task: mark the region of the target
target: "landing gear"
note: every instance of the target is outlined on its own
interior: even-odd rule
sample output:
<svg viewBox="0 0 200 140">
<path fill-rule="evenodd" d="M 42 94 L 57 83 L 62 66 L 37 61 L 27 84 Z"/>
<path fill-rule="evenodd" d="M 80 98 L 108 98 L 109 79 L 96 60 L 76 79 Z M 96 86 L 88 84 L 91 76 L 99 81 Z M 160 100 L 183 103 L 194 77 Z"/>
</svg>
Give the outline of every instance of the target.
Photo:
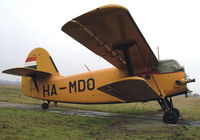
<svg viewBox="0 0 200 140">
<path fill-rule="evenodd" d="M 164 112 L 163 118 L 163 122 L 164 122 L 168 124 L 175 124 L 178 120 L 179 117 L 178 116 L 176 112 L 172 110 L 168 110 L 170 111 Z"/>
<path fill-rule="evenodd" d="M 180 114 L 179 110 L 173 107 L 173 103 L 171 98 L 170 96 L 170 100 L 166 99 L 168 98 L 158 99 L 158 103 L 159 103 L 164 112 L 163 118 L 163 122 L 167 123 L 168 124 L 175 124 L 178 120 L 180 116 Z"/>
<path fill-rule="evenodd" d="M 49 107 L 50 101 L 47 102 L 49 103 L 43 103 L 41 106 L 43 110 L 47 110 Z"/>
</svg>

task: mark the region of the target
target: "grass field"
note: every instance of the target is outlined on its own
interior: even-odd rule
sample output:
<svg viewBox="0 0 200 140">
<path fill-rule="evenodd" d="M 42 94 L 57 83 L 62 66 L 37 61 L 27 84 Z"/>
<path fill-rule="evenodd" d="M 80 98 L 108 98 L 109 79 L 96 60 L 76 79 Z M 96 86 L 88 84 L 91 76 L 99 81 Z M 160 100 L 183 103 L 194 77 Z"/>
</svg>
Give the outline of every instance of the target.
<svg viewBox="0 0 200 140">
<path fill-rule="evenodd" d="M 168 139 L 172 140 L 183 139 L 200 139 L 199 127 L 186 126 L 176 125 L 164 125 L 166 124 L 158 125 L 154 124 L 150 125 L 145 125 L 142 127 L 135 128 L 130 126 L 135 124 L 130 120 L 118 119 L 100 118 L 88 117 L 72 116 L 56 114 L 46 112 L 15 109 L 10 109 L 0 108 L 0 140 L 32 140 L 36 139 L 43 140 L 118 140 L 149 139 Z"/>
<path fill-rule="evenodd" d="M 116 140 L 155 139 L 168 139 L 172 140 L 181 139 L 191 140 L 196 139 L 196 140 L 200 139 L 200 127 L 195 126 L 181 125 L 168 125 L 160 123 L 154 124 L 149 125 L 144 123 L 136 122 L 130 119 L 114 118 L 109 118 L 87 117 L 64 115 L 40 111 L 36 111 L 15 109 L 0 108 L 0 140 L 29 140 L 36 139 L 47 140 L 45 139 L 52 140 L 56 139 L 63 140 Z M 92 110 L 97 110 L 111 112 L 118 112 L 128 114 L 153 114 L 157 113 L 160 108 L 157 102 L 150 102 L 146 103 L 133 103 L 127 104 L 105 105 L 85 105 L 63 104 L 58 104 L 64 108 L 78 108 Z M 192 97 L 188 98 L 178 97 L 174 101 L 174 105 L 179 108 L 182 113 L 184 118 L 189 119 L 196 120 L 200 120 L 200 112 L 199 108 L 200 102 L 200 98 L 196 98 Z M 0 85 L 0 101 L 3 101 L 21 103 L 40 104 L 44 102 L 42 101 L 26 97 L 21 93 L 20 87 L 4 85 Z"/>
</svg>

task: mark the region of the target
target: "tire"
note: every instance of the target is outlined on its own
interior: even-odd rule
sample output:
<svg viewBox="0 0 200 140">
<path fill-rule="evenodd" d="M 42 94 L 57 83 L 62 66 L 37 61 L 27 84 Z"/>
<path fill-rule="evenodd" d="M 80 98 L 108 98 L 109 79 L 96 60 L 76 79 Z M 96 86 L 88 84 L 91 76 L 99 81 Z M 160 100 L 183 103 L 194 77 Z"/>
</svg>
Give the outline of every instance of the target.
<svg viewBox="0 0 200 140">
<path fill-rule="evenodd" d="M 168 110 L 170 111 L 165 112 L 163 116 L 163 122 L 169 124 L 176 124 L 176 122 L 177 122 L 179 117 L 178 117 L 177 113 L 173 110 Z"/>
<path fill-rule="evenodd" d="M 176 108 L 171 109 L 176 113 L 178 118 L 180 117 L 180 113 L 178 109 Z"/>
<path fill-rule="evenodd" d="M 43 110 L 47 110 L 49 107 L 48 103 L 43 103 L 41 107 L 42 107 Z"/>
</svg>

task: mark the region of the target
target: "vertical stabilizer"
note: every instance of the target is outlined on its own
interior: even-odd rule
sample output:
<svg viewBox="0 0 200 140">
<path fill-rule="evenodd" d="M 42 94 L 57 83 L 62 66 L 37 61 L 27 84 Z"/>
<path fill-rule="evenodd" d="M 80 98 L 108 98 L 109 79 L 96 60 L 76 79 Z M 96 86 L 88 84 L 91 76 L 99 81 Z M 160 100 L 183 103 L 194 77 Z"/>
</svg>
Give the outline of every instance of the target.
<svg viewBox="0 0 200 140">
<path fill-rule="evenodd" d="M 29 54 L 25 62 L 25 67 L 35 69 L 39 71 L 42 71 L 50 73 L 54 75 L 57 74 L 59 74 L 58 70 L 53 60 L 49 54 L 45 49 L 41 48 L 37 48 L 33 50 L 29 53 Z"/>
</svg>

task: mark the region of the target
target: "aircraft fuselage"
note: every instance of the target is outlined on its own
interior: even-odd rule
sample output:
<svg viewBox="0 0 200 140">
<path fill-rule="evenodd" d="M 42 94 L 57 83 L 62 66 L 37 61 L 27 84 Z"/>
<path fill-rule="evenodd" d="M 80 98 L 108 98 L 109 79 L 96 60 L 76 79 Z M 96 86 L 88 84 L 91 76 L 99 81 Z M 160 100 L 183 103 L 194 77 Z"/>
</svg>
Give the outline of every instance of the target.
<svg viewBox="0 0 200 140">
<path fill-rule="evenodd" d="M 109 68 L 107 69 L 90 72 L 69 76 L 65 76 L 53 75 L 47 78 L 37 79 L 36 82 L 38 86 L 37 90 L 33 81 L 30 77 L 22 77 L 22 90 L 25 95 L 30 97 L 37 98 L 45 100 L 54 101 L 66 102 L 75 103 L 84 103 L 88 104 L 93 103 L 99 104 L 100 103 L 121 103 L 125 102 L 123 100 L 98 90 L 98 88 L 111 83 L 118 81 L 123 78 L 127 77 L 127 74 L 125 70 L 120 70 L 116 68 Z M 153 72 L 145 73 L 136 76 L 144 78 L 154 91 L 160 95 L 158 96 L 171 96 L 185 92 L 187 89 L 185 84 L 181 85 L 176 84 L 177 80 L 185 79 L 185 73 L 182 71 L 177 72 L 161 74 Z"/>
</svg>

